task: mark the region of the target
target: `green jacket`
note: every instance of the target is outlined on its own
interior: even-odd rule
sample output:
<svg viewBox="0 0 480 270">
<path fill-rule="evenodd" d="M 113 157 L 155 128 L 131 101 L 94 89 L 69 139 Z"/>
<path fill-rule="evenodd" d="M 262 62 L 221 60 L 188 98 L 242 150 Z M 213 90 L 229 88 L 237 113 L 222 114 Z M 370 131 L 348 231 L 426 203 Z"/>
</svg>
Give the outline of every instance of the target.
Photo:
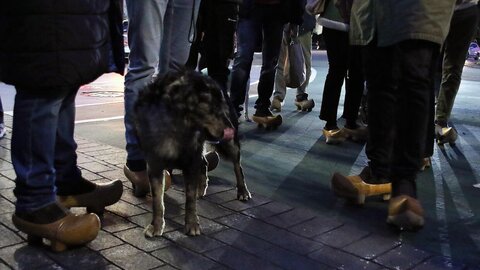
<svg viewBox="0 0 480 270">
<path fill-rule="evenodd" d="M 350 21 L 350 41 L 352 45 L 366 45 L 372 41 L 376 35 L 377 41 L 377 46 L 382 47 L 389 46 L 405 40 L 416 39 L 430 41 L 441 45 L 448 34 L 449 26 L 456 0 L 354 0 L 352 7 Z"/>
</svg>

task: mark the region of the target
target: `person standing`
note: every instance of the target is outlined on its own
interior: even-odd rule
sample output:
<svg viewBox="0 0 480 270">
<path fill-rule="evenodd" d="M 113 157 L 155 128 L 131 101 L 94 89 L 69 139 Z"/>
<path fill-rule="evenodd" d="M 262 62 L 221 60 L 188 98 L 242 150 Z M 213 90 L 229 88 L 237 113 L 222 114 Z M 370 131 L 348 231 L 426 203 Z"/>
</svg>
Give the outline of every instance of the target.
<svg viewBox="0 0 480 270">
<path fill-rule="evenodd" d="M 460 85 L 465 59 L 470 43 L 476 34 L 479 17 L 477 5 L 479 0 L 459 0 L 456 5 L 454 13 L 452 18 L 449 32 L 444 44 L 444 50 L 442 70 L 442 77 L 435 115 L 435 132 L 437 141 L 440 146 L 446 143 L 454 144 L 458 136 L 457 131 L 448 124 L 456 96 Z"/>
<path fill-rule="evenodd" d="M 327 0 L 325 10 L 319 19 L 319 24 L 323 26 L 323 35 L 326 47 L 329 67 L 327 76 L 325 82 L 319 119 L 326 121 L 325 125 L 322 131 L 327 144 L 335 144 L 343 142 L 347 137 L 357 141 L 362 141 L 366 140 L 367 134 L 366 128 L 357 124 L 357 120 L 362 96 L 364 89 L 364 78 L 362 70 L 361 51 L 359 46 L 349 44 L 349 18 L 343 19 L 333 0 Z M 345 82 L 345 100 L 343 117 L 347 120 L 344 128 L 340 129 L 337 125 L 337 111 L 344 80 Z"/>
<path fill-rule="evenodd" d="M 67 1 L 40 0 L 42 1 L 10 1 L 3 3 L 0 12 L 0 35 L 9 38 L 4 40 L 0 46 L 0 81 L 16 86 L 11 147 L 12 162 L 16 175 L 14 194 L 16 198 L 15 209 L 12 219 L 14 225 L 27 235 L 29 243 L 40 243 L 45 238 L 51 240 L 51 248 L 57 251 L 65 250 L 68 246 L 85 244 L 95 238 L 100 228 L 100 221 L 96 214 L 72 214 L 66 207 L 87 207 L 87 210 L 102 214 L 104 207 L 119 201 L 123 191 L 122 182 L 118 180 L 103 184 L 94 184 L 84 179 L 77 165 L 76 143 L 74 139 L 75 99 L 79 87 L 94 80 L 104 73 L 113 71 L 123 74 L 124 64 L 121 22 L 122 2 L 117 0 Z"/>
<path fill-rule="evenodd" d="M 126 5 L 129 18 L 128 35 L 128 43 L 130 47 L 129 63 L 127 73 L 125 77 L 125 92 L 124 96 L 125 116 L 124 120 L 127 156 L 124 172 L 127 178 L 132 184 L 135 196 L 143 197 L 150 191 L 150 187 L 146 169 L 146 162 L 137 137 L 134 121 L 134 105 L 141 90 L 152 81 L 152 77 L 157 74 L 163 74 L 170 70 L 179 70 L 183 68 L 188 58 L 191 43 L 194 39 L 195 19 L 200 4 L 200 0 L 127 0 Z"/>
<path fill-rule="evenodd" d="M 314 106 L 314 102 L 312 99 L 308 99 L 308 95 L 306 90 L 308 86 L 311 73 L 312 53 L 312 32 L 316 25 L 315 17 L 304 11 L 303 22 L 299 29 L 298 38 L 297 36 L 298 41 L 301 45 L 304 58 L 306 71 L 305 82 L 298 88 L 296 93 L 295 104 L 299 110 L 311 110 Z M 278 63 L 275 74 L 275 80 L 273 97 L 271 106 L 271 110 L 274 111 L 280 112 L 284 100 L 286 95 L 286 85 L 284 75 L 284 68 L 288 46 L 290 39 L 288 31 L 291 26 L 285 25 L 284 30 Z M 304 6 L 306 1 L 302 1 Z"/>
<path fill-rule="evenodd" d="M 294 36 L 298 36 L 298 28 L 302 23 L 302 18 L 304 10 L 304 4 L 302 7 L 302 1 L 294 0 L 244 0 L 240 8 L 240 16 L 237 33 L 237 52 L 233 63 L 230 93 L 231 101 L 239 117 L 243 109 L 242 104 L 244 103 L 247 89 L 247 82 L 249 78 L 255 49 L 259 42 L 258 38 L 261 37 L 262 51 L 262 66 L 258 86 L 258 97 L 255 103 L 255 110 L 254 118 L 266 118 L 274 116 L 269 108 L 271 104 L 270 99 L 272 95 L 273 91 L 275 72 L 278 60 L 283 33 L 283 27 L 285 23 L 289 23 L 290 28 L 288 32 L 292 33 Z"/>
<path fill-rule="evenodd" d="M 351 20 L 350 38 L 352 44 L 364 46 L 364 64 L 368 93 L 368 113 L 369 117 L 368 128 L 369 135 L 366 148 L 369 165 L 360 175 L 345 176 L 336 172 L 332 178 L 332 188 L 337 196 L 355 200 L 363 204 L 365 197 L 392 193 L 388 209 L 387 223 L 401 229 L 416 231 L 424 226 L 424 211 L 417 196 L 416 185 L 416 177 L 421 165 L 424 153 L 430 96 L 432 89 L 431 77 L 440 48 L 447 35 L 455 1 L 415 0 L 368 0 L 364 1 L 353 1 Z"/>
</svg>

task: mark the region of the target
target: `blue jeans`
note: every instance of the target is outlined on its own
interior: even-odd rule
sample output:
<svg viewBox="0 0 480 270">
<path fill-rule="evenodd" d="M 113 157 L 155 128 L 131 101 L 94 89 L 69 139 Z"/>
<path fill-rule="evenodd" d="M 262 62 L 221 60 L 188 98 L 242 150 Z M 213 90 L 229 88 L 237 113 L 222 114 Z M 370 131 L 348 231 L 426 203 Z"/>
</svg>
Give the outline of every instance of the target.
<svg viewBox="0 0 480 270">
<path fill-rule="evenodd" d="M 283 24 L 280 5 L 255 5 L 250 18 L 241 17 L 239 21 L 237 33 L 237 46 L 238 50 L 234 60 L 230 90 L 231 100 L 237 112 L 240 112 L 240 106 L 244 103 L 246 94 L 247 84 L 250 74 L 255 48 L 260 38 L 262 42 L 262 65 L 258 88 L 258 97 L 255 107 L 258 109 L 267 109 L 270 105 L 270 98 L 273 92 L 275 72 L 278 60 L 283 34 Z"/>
<path fill-rule="evenodd" d="M 22 212 L 29 212 L 56 201 L 56 185 L 69 183 L 82 179 L 80 170 L 76 167 L 77 159 L 76 151 L 77 145 L 73 137 L 74 131 L 75 110 L 74 101 L 79 87 L 72 87 L 60 90 L 63 94 L 56 97 L 43 97 L 31 94 L 18 88 L 15 98 L 11 150 L 13 167 L 17 176 L 14 192 L 17 199 L 16 210 Z"/>
<path fill-rule="evenodd" d="M 126 139 L 127 160 L 144 162 L 144 155 L 140 148 L 134 124 L 134 105 L 141 90 L 152 80 L 154 73 L 163 74 L 170 70 L 179 70 L 184 66 L 187 60 L 195 24 L 192 17 L 192 12 L 198 13 L 200 0 L 126 0 L 129 19 L 128 39 L 130 50 L 128 71 L 125 77 L 125 95 L 124 95 Z M 137 171 L 143 168 L 130 168 Z"/>
</svg>

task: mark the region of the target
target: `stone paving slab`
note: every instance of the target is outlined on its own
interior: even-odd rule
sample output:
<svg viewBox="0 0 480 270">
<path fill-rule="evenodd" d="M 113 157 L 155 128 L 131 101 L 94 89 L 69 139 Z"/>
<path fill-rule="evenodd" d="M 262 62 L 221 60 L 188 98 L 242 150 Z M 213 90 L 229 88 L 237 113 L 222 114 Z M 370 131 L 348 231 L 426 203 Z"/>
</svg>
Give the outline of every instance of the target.
<svg viewBox="0 0 480 270">
<path fill-rule="evenodd" d="M 321 216 L 310 210 L 291 206 L 257 194 L 248 203 L 236 201 L 236 192 L 233 186 L 211 184 L 206 196 L 198 202 L 198 212 L 203 235 L 196 237 L 186 236 L 183 232 L 185 195 L 177 178 L 172 187 L 166 194 L 166 227 L 163 237 L 148 239 L 144 237 L 143 229 L 151 220 L 151 197 L 140 199 L 131 195 L 131 187 L 122 174 L 121 158 L 124 150 L 79 138 L 79 149 L 82 171 L 88 179 L 96 181 L 109 181 L 120 177 L 124 183 L 124 193 L 120 202 L 107 208 L 102 220 L 102 229 L 97 238 L 86 246 L 72 249 L 62 253 L 53 253 L 47 247 L 29 246 L 26 242 L 26 235 L 18 231 L 10 221 L 14 210 L 13 181 L 15 177 L 10 160 L 6 156 L 10 148 L 8 135 L 0 145 L 0 269 L 196 269 L 340 269 L 476 269 L 471 265 L 467 265 L 433 253 L 420 250 L 391 235 L 379 235 L 328 216 Z M 82 213 L 86 209 L 78 208 L 72 211 Z"/>
</svg>

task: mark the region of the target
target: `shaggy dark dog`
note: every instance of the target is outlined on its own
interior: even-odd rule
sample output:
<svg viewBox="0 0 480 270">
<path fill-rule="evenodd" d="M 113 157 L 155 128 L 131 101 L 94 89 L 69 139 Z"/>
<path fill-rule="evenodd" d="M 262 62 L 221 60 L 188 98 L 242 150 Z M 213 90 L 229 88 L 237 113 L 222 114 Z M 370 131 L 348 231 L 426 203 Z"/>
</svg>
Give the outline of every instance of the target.
<svg viewBox="0 0 480 270">
<path fill-rule="evenodd" d="M 164 215 L 164 170 L 181 169 L 184 175 L 186 199 L 185 232 L 189 235 L 200 235 L 199 221 L 196 211 L 196 199 L 204 195 L 207 187 L 207 162 L 203 156 L 203 148 L 206 140 L 216 141 L 215 149 L 221 156 L 233 162 L 237 183 L 237 199 L 244 201 L 250 199 L 251 195 L 246 186 L 240 160 L 240 147 L 237 135 L 238 121 L 237 117 L 227 104 L 227 97 L 212 79 L 197 72 L 186 71 L 165 74 L 158 78 L 141 92 L 135 106 L 136 124 L 139 139 L 145 153 L 153 200 L 153 219 L 151 223 L 145 230 L 145 236 L 150 237 L 162 235 L 165 226 Z"/>
</svg>

